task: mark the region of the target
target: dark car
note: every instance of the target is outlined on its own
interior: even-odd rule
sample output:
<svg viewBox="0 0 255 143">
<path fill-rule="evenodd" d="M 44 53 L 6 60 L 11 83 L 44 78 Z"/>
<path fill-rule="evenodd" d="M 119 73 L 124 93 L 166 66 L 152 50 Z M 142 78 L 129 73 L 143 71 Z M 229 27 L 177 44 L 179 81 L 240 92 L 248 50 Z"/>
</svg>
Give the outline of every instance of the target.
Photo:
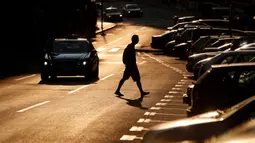
<svg viewBox="0 0 255 143">
<path fill-rule="evenodd" d="M 211 110 L 225 108 L 243 100 L 255 94 L 255 90 L 253 89 L 255 86 L 255 63 L 235 63 L 231 64 L 212 65 L 211 69 L 205 72 L 194 84 L 195 84 L 191 94 L 191 107 L 187 109 L 188 116 L 192 116 L 204 112 Z"/>
<path fill-rule="evenodd" d="M 93 46 L 87 39 L 81 38 L 64 38 L 60 39 L 55 39 L 52 45 L 52 46 L 53 47 L 48 49 L 44 56 L 44 60 L 42 64 L 41 75 L 41 79 L 46 81 L 49 77 L 54 78 L 57 76 L 71 76 L 82 75 L 91 78 L 97 78 L 99 73 L 99 59 L 97 53 L 97 52 Z"/>
<path fill-rule="evenodd" d="M 110 7 L 106 8 L 103 14 L 104 16 L 104 20 L 107 21 L 113 21 L 111 22 L 115 21 L 118 21 L 119 22 L 123 21 L 123 17 L 121 13 L 120 13 L 116 7 Z"/>
<path fill-rule="evenodd" d="M 123 15 L 126 17 L 142 17 L 143 16 L 143 12 L 141 8 L 136 4 L 126 4 L 123 8 Z"/>
<path fill-rule="evenodd" d="M 237 143 L 235 142 L 242 143 L 254 143 L 255 141 L 255 119 L 251 119 L 246 122 L 231 129 L 230 129 L 222 134 L 218 136 L 211 137 L 211 138 L 206 140 L 205 142 L 208 143 Z"/>
<path fill-rule="evenodd" d="M 170 41 L 170 43 L 167 43 L 165 47 L 167 52 L 167 54 L 175 56 L 182 58 L 182 59 L 187 57 L 188 51 L 187 53 L 189 46 L 188 42 L 189 40 L 191 44 L 202 36 L 209 35 L 221 35 L 225 33 L 225 34 L 229 35 L 230 33 L 229 29 L 225 28 L 207 28 L 203 27 L 205 28 L 189 28 L 177 33 L 176 34 L 174 38 L 174 42 Z M 233 35 L 245 35 L 247 34 L 243 32 L 244 31 L 233 29 L 231 31 Z"/>
<path fill-rule="evenodd" d="M 249 50 L 241 50 L 237 51 L 229 51 L 223 52 L 207 60 L 206 59 L 201 62 L 201 61 L 196 64 L 195 66 L 195 68 L 197 64 L 201 64 L 197 67 L 198 69 L 198 75 L 196 75 L 198 78 L 209 69 L 213 65 L 220 64 L 224 64 L 239 63 L 250 62 L 255 56 L 255 51 Z"/>
<path fill-rule="evenodd" d="M 251 97 L 225 109 L 221 110 L 216 110 L 208 112 L 195 116 L 188 118 L 177 120 L 159 124 L 152 127 L 147 131 L 143 137 L 143 143 L 198 143 L 202 143 L 212 137 L 220 135 L 225 132 L 238 126 L 250 120 L 254 120 L 255 116 L 255 96 L 251 96 Z"/>
</svg>

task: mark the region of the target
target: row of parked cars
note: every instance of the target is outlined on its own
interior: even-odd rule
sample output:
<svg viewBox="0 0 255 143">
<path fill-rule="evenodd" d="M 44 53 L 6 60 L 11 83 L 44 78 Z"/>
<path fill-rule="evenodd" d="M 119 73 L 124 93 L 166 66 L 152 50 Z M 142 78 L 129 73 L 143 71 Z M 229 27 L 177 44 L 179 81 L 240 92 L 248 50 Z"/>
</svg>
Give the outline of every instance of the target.
<svg viewBox="0 0 255 143">
<path fill-rule="evenodd" d="M 104 21 L 116 22 L 115 21 L 119 22 L 123 21 L 123 17 L 142 17 L 143 15 L 143 10 L 138 6 L 140 5 L 134 4 L 125 4 L 122 9 L 122 11 L 120 10 L 116 7 L 112 6 L 105 8 L 104 13 L 103 11 L 103 15 Z"/>
<path fill-rule="evenodd" d="M 179 18 L 174 26 L 168 28 L 166 32 L 161 35 L 153 36 L 151 46 L 155 48 L 161 48 L 166 55 L 174 56 L 187 61 L 186 66 L 187 71 L 193 73 L 194 82 L 188 86 L 186 93 L 183 96 L 183 104 L 188 104 L 187 115 L 188 118 L 168 122 L 151 127 L 145 134 L 143 138 L 143 143 L 154 143 L 185 142 L 194 143 L 198 142 L 213 143 L 229 143 L 234 141 L 240 143 L 248 143 L 255 142 L 255 52 L 255 31 L 245 31 L 237 25 L 231 24 L 231 28 L 229 28 L 230 22 L 226 19 L 198 19 L 194 16 L 187 16 Z"/>
</svg>

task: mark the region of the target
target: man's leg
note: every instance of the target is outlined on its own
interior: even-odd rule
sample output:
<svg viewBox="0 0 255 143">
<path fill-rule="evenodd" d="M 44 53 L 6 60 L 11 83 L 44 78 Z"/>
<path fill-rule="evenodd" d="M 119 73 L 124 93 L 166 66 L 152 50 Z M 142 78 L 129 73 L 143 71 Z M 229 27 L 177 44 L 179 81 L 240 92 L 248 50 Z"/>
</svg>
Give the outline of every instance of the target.
<svg viewBox="0 0 255 143">
<path fill-rule="evenodd" d="M 143 95 L 148 95 L 150 93 L 148 92 L 143 91 L 140 79 L 136 81 L 136 82 L 141 94 L 141 97 L 145 96 Z"/>
<path fill-rule="evenodd" d="M 124 96 L 125 95 L 121 94 L 120 90 L 126 79 L 122 78 L 120 81 L 118 86 L 115 92 L 116 95 L 120 96 Z"/>
</svg>

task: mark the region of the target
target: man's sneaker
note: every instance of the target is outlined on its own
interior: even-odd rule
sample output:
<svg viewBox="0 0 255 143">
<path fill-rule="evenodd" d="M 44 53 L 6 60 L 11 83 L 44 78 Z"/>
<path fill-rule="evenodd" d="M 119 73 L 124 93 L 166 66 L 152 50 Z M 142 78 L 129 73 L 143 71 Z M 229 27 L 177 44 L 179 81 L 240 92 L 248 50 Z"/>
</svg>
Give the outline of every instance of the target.
<svg viewBox="0 0 255 143">
<path fill-rule="evenodd" d="M 144 96 L 149 94 L 151 92 L 142 92 L 141 95 L 141 97 L 145 97 Z"/>
<path fill-rule="evenodd" d="M 118 91 L 116 91 L 115 94 L 120 97 L 125 95 L 123 95 L 123 94 Z"/>
</svg>

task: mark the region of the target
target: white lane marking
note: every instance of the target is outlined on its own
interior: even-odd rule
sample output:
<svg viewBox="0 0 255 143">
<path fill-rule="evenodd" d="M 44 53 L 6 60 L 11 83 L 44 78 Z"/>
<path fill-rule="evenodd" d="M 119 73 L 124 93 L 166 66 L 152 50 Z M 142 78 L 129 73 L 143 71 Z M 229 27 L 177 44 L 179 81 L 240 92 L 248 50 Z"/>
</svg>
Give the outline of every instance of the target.
<svg viewBox="0 0 255 143">
<path fill-rule="evenodd" d="M 143 131 L 148 130 L 150 129 L 138 126 L 132 126 L 129 131 L 132 131 L 130 132 L 135 131 L 140 132 Z"/>
<path fill-rule="evenodd" d="M 143 61 L 138 64 L 141 65 L 147 62 L 148 61 Z"/>
<path fill-rule="evenodd" d="M 174 91 L 169 91 L 170 94 L 176 94 L 180 92 Z"/>
<path fill-rule="evenodd" d="M 141 30 L 145 30 L 146 28 L 147 27 L 142 27 Z"/>
<path fill-rule="evenodd" d="M 83 86 L 82 86 L 76 89 L 69 92 L 67 93 L 70 94 L 74 93 L 84 88 L 89 86 L 90 85 L 85 85 Z"/>
<path fill-rule="evenodd" d="M 161 107 L 152 107 L 149 109 L 154 110 L 161 110 Z"/>
<path fill-rule="evenodd" d="M 96 50 L 99 52 L 106 50 L 106 48 L 97 48 Z"/>
<path fill-rule="evenodd" d="M 117 28 L 118 29 L 115 29 L 119 31 L 123 29 L 121 28 Z"/>
<path fill-rule="evenodd" d="M 100 62 L 100 64 L 124 64 L 121 62 Z"/>
<path fill-rule="evenodd" d="M 139 55 L 141 55 L 141 53 L 139 52 L 136 53 Z"/>
<path fill-rule="evenodd" d="M 136 122 L 141 123 L 148 123 L 152 122 L 163 123 L 168 121 L 157 120 L 154 120 L 143 118 L 141 118 Z"/>
<path fill-rule="evenodd" d="M 121 48 L 111 48 L 113 49 L 109 50 L 109 52 L 116 52 Z"/>
<path fill-rule="evenodd" d="M 110 33 L 105 34 L 109 36 L 115 35 L 116 34 Z"/>
<path fill-rule="evenodd" d="M 156 103 L 156 106 L 166 106 L 168 104 L 166 103 Z"/>
<path fill-rule="evenodd" d="M 151 112 L 147 112 L 143 115 L 148 116 L 155 116 L 157 114 L 158 115 L 171 116 L 187 116 L 184 114 L 173 114 L 161 113 Z"/>
<path fill-rule="evenodd" d="M 168 98 L 174 98 L 174 96 L 172 95 L 166 95 L 163 97 Z"/>
<path fill-rule="evenodd" d="M 114 75 L 115 74 L 111 74 L 107 76 L 99 80 L 104 80 Z"/>
<path fill-rule="evenodd" d="M 175 87 L 183 87 L 183 85 L 177 85 L 179 84 L 175 85 Z"/>
<path fill-rule="evenodd" d="M 17 81 L 29 78 L 36 76 L 36 74 L 34 74 L 20 78 L 16 79 L 16 81 Z"/>
<path fill-rule="evenodd" d="M 143 59 L 147 59 L 146 58 L 142 56 L 141 58 Z"/>
<path fill-rule="evenodd" d="M 92 42 L 93 45 L 99 43 L 97 42 Z"/>
<path fill-rule="evenodd" d="M 162 99 L 159 101 L 164 102 L 171 102 L 173 100 L 167 99 Z"/>
<path fill-rule="evenodd" d="M 45 104 L 49 103 L 51 101 L 44 101 L 46 102 L 42 102 L 28 107 L 17 111 L 18 112 L 23 112 L 28 110 L 42 105 Z"/>
<path fill-rule="evenodd" d="M 142 140 L 143 138 L 142 137 L 138 137 L 135 135 L 123 135 L 120 139 L 120 140 L 125 141 L 132 141 L 137 139 L 138 140 Z"/>
<path fill-rule="evenodd" d="M 172 88 L 172 90 L 177 90 L 178 91 L 182 89 L 180 88 Z"/>
</svg>

